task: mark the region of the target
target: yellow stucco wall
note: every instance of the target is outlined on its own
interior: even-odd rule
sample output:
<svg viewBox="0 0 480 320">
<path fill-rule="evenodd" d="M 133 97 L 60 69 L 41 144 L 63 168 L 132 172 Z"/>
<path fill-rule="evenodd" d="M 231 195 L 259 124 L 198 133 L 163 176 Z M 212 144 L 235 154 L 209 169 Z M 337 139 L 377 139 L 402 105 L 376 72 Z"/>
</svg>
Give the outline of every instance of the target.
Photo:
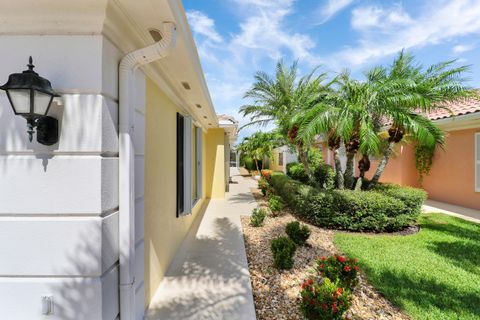
<svg viewBox="0 0 480 320">
<path fill-rule="evenodd" d="M 270 160 L 270 169 L 274 171 L 282 171 L 283 173 L 284 168 L 283 164 L 281 167 L 279 164 L 279 159 L 280 153 L 277 149 L 272 152 L 272 156 Z"/>
<path fill-rule="evenodd" d="M 206 174 L 205 178 L 207 185 L 206 194 L 208 198 L 224 198 L 225 192 L 225 145 L 224 147 L 225 139 L 225 131 L 221 128 L 216 128 L 214 129 L 209 129 L 206 135 L 205 152 L 206 150 Z"/>
<path fill-rule="evenodd" d="M 147 79 L 146 90 L 146 121 L 145 144 L 145 259 L 145 296 L 147 306 L 151 300 L 176 252 L 180 246 L 197 214 L 202 210 L 206 202 L 208 174 L 207 169 L 207 142 L 205 133 L 203 133 L 203 166 L 202 170 L 203 180 L 203 198 L 197 202 L 191 215 L 176 218 L 176 113 L 181 110 L 151 81 Z"/>
</svg>

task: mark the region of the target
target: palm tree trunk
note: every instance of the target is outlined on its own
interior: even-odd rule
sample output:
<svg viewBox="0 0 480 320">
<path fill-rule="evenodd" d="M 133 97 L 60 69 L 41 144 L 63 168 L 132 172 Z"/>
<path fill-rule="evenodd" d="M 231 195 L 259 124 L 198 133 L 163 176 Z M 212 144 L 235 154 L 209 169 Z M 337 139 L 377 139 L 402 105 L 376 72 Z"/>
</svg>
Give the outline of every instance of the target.
<svg viewBox="0 0 480 320">
<path fill-rule="evenodd" d="M 363 182 L 365 175 L 365 171 L 363 170 L 361 170 L 358 178 L 356 182 L 354 190 L 356 191 L 360 191 L 362 187 Z"/>
<path fill-rule="evenodd" d="M 257 171 L 259 172 L 258 161 L 257 159 L 254 159 Z"/>
<path fill-rule="evenodd" d="M 341 166 L 341 161 L 340 157 L 338 153 L 338 149 L 334 149 L 336 150 L 333 150 L 335 167 L 336 174 L 336 178 L 337 188 L 340 189 L 344 189 L 344 178 Z"/>
<path fill-rule="evenodd" d="M 394 148 L 395 142 L 391 141 L 393 142 L 389 142 L 388 146 L 385 150 L 383 154 L 382 158 L 379 164 L 375 173 L 370 182 L 369 188 L 371 188 L 377 184 L 389 160 Z"/>
<path fill-rule="evenodd" d="M 353 187 L 354 179 L 354 163 L 355 153 L 347 153 L 347 159 L 345 171 L 344 176 L 344 180 L 345 188 L 350 189 Z"/>
</svg>

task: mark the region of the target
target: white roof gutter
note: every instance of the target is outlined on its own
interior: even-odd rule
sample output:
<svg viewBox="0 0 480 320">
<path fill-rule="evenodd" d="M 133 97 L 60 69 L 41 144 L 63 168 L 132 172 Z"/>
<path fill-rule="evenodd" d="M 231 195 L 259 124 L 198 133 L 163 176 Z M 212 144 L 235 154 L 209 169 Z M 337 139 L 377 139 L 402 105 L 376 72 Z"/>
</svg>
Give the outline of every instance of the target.
<svg viewBox="0 0 480 320">
<path fill-rule="evenodd" d="M 134 129 L 133 85 L 132 81 L 135 70 L 142 65 L 158 60 L 167 56 L 175 45 L 176 39 L 176 28 L 173 22 L 164 22 L 163 26 L 162 39 L 158 42 L 149 46 L 132 52 L 123 57 L 119 66 L 119 230 L 120 272 L 119 276 L 120 290 L 120 319 L 125 320 L 135 320 L 135 314 L 135 224 L 134 199 L 135 195 L 134 184 L 134 148 L 132 136 Z"/>
</svg>

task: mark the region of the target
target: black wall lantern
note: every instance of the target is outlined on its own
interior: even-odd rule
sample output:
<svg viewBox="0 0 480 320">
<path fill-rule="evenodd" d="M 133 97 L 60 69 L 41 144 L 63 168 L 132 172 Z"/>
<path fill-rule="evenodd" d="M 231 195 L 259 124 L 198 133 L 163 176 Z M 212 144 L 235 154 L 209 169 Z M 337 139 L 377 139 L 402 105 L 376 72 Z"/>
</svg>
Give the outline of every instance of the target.
<svg viewBox="0 0 480 320">
<path fill-rule="evenodd" d="M 11 105 L 15 114 L 24 117 L 27 121 L 29 140 L 31 142 L 33 138 L 34 128 L 36 127 L 38 142 L 45 145 L 52 145 L 58 142 L 58 123 L 57 119 L 47 116 L 50 107 L 54 97 L 59 97 L 60 95 L 53 91 L 50 81 L 41 77 L 33 70 L 34 66 L 32 60 L 32 56 L 29 59 L 28 69 L 20 73 L 11 74 L 6 84 L 0 87 L 0 89 L 5 90 Z"/>
</svg>

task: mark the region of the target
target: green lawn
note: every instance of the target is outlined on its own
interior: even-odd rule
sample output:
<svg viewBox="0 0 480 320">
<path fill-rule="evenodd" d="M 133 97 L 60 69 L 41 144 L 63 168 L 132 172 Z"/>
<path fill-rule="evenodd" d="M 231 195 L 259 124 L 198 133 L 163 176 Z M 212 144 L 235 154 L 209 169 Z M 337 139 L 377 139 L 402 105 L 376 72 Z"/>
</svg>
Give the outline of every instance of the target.
<svg viewBox="0 0 480 320">
<path fill-rule="evenodd" d="M 425 214 L 420 217 L 421 231 L 414 235 L 404 236 L 364 235 L 341 233 L 335 234 L 335 243 L 340 250 L 352 257 L 358 258 L 360 265 L 366 273 L 370 283 L 376 287 L 389 300 L 404 310 L 415 319 L 480 319 L 480 225 L 470 222 L 440 214 Z"/>
</svg>

